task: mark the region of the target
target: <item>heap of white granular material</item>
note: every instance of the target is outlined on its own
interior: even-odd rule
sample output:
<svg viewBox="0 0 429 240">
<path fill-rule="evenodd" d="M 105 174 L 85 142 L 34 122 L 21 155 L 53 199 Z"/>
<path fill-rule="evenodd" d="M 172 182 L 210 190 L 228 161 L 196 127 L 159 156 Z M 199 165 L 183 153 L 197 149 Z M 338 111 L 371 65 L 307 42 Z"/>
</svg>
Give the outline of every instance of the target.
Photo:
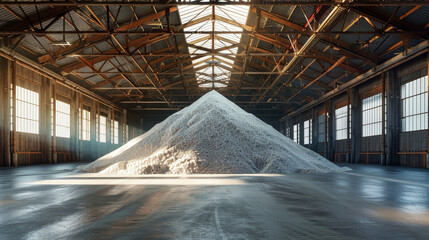
<svg viewBox="0 0 429 240">
<path fill-rule="evenodd" d="M 146 133 L 132 140 L 116 150 L 87 165 L 78 167 L 81 171 L 120 174 L 158 174 L 162 173 L 175 174 L 228 174 L 251 173 L 285 173 L 308 172 L 326 172 L 347 170 L 337 166 L 314 152 L 299 145 L 253 115 L 248 113 L 215 91 L 211 91 L 191 105 L 172 115 L 162 122 L 156 125 Z"/>
</svg>

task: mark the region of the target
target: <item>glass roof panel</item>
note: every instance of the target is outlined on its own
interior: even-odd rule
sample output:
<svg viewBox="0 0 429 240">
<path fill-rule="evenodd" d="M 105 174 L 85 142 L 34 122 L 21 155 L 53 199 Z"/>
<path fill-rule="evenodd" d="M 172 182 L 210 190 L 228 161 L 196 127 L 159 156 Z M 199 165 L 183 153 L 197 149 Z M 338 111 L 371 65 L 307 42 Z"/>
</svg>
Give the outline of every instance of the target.
<svg viewBox="0 0 429 240">
<path fill-rule="evenodd" d="M 182 29 L 186 32 L 199 31 L 210 32 L 206 34 L 184 34 L 188 44 L 193 44 L 194 47 L 188 47 L 190 54 L 208 54 L 208 57 L 201 58 L 193 60 L 194 68 L 204 68 L 197 71 L 197 80 L 200 84 L 199 87 L 226 87 L 231 74 L 228 69 L 232 69 L 234 60 L 217 55 L 217 53 L 224 54 L 233 55 L 237 54 L 238 49 L 237 45 L 239 44 L 242 34 L 232 33 L 215 34 L 218 32 L 243 32 L 242 26 L 246 24 L 247 18 L 249 11 L 249 7 L 236 5 L 232 6 L 216 6 L 208 5 L 202 6 L 196 5 L 182 6 L 178 6 L 182 24 L 186 26 Z M 202 0 L 199 2 L 209 2 L 209 0 Z M 206 83 L 211 80 L 214 83 Z M 214 34 L 210 33 L 214 29 Z"/>
</svg>

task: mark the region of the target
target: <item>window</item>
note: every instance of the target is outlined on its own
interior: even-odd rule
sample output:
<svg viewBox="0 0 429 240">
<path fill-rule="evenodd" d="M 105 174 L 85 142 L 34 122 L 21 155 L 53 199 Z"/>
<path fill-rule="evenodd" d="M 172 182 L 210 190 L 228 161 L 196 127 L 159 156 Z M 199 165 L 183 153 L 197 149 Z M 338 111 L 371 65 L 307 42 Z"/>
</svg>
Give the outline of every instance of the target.
<svg viewBox="0 0 429 240">
<path fill-rule="evenodd" d="M 39 93 L 16 85 L 16 112 L 15 110 L 16 115 L 13 120 L 13 103 L 12 98 L 11 101 L 11 131 L 13 128 L 13 123 L 16 124 L 16 131 L 21 132 L 37 134 L 39 133 Z M 11 94 L 11 98 L 14 97 Z"/>
<path fill-rule="evenodd" d="M 348 111 L 347 110 L 347 106 L 345 106 L 335 110 L 336 136 L 336 140 L 342 140 L 347 139 L 347 115 Z M 349 133 L 349 137 L 351 137 L 351 133 Z M 351 116 L 350 118 L 350 123 L 351 121 Z M 350 108 L 350 104 L 349 106 L 349 110 Z"/>
<path fill-rule="evenodd" d="M 362 136 L 364 137 L 380 135 L 382 134 L 382 93 L 366 98 L 362 100 Z"/>
<path fill-rule="evenodd" d="M 83 109 L 81 110 L 79 107 L 79 120 L 80 118 L 79 125 L 79 139 L 82 140 L 89 141 L 90 139 L 90 111 Z"/>
<path fill-rule="evenodd" d="M 104 116 L 100 115 L 99 118 L 99 142 L 106 143 L 107 139 L 107 118 Z"/>
<path fill-rule="evenodd" d="M 401 88 L 402 114 L 402 119 L 401 124 L 403 132 L 416 131 L 426 129 L 428 129 L 428 75 L 402 85 Z"/>
<path fill-rule="evenodd" d="M 56 101 L 56 137 L 59 137 L 70 138 L 70 104 L 57 100 Z M 53 108 L 54 110 L 53 104 L 53 100 L 51 97 L 51 134 L 53 137 Z"/>
<path fill-rule="evenodd" d="M 114 120 L 116 121 L 111 120 L 111 143 L 116 144 L 120 143 L 119 142 L 119 125 L 118 121 Z"/>
<path fill-rule="evenodd" d="M 306 121 L 304 123 L 304 144 L 312 144 L 312 121 L 311 119 Z"/>
<path fill-rule="evenodd" d="M 300 143 L 299 138 L 300 132 L 300 128 L 299 124 L 297 124 L 293 126 L 293 140 L 297 143 L 299 144 Z"/>
</svg>

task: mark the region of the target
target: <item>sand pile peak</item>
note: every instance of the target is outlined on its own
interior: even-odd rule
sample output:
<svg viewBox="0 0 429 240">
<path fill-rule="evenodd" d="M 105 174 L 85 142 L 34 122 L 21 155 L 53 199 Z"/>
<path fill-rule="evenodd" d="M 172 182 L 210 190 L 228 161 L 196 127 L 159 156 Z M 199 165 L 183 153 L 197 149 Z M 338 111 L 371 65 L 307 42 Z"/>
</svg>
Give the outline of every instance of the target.
<svg viewBox="0 0 429 240">
<path fill-rule="evenodd" d="M 216 91 L 211 91 L 203 96 L 191 105 L 172 115 L 162 122 L 156 125 L 146 133 L 132 140 L 116 150 L 87 165 L 79 167 L 81 171 L 92 172 L 127 174 L 147 174 L 164 173 L 181 174 L 270 173 L 321 172 L 339 171 L 343 170 L 316 153 L 299 145 L 253 115 L 248 113 Z"/>
</svg>

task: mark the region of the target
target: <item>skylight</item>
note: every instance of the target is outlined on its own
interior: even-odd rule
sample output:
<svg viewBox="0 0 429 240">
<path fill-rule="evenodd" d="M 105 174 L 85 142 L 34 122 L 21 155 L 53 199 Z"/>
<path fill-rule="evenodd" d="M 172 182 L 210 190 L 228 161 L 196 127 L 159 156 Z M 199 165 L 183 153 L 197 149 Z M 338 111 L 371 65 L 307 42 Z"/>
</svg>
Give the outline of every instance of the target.
<svg viewBox="0 0 429 240">
<path fill-rule="evenodd" d="M 191 57 L 197 57 L 193 60 L 194 68 L 196 71 L 196 77 L 200 87 L 207 88 L 213 88 L 226 87 L 230 79 L 233 66 L 242 34 L 232 33 L 221 33 L 219 34 L 185 34 L 186 39 Z M 188 6 L 178 6 L 184 32 L 192 32 L 196 31 L 203 32 L 240 32 L 248 26 L 245 25 L 249 11 L 249 6 L 239 6 L 235 5 L 231 6 L 195 5 Z M 200 2 L 209 2 L 208 0 L 204 0 Z M 207 56 L 200 56 L 204 54 Z"/>
</svg>

